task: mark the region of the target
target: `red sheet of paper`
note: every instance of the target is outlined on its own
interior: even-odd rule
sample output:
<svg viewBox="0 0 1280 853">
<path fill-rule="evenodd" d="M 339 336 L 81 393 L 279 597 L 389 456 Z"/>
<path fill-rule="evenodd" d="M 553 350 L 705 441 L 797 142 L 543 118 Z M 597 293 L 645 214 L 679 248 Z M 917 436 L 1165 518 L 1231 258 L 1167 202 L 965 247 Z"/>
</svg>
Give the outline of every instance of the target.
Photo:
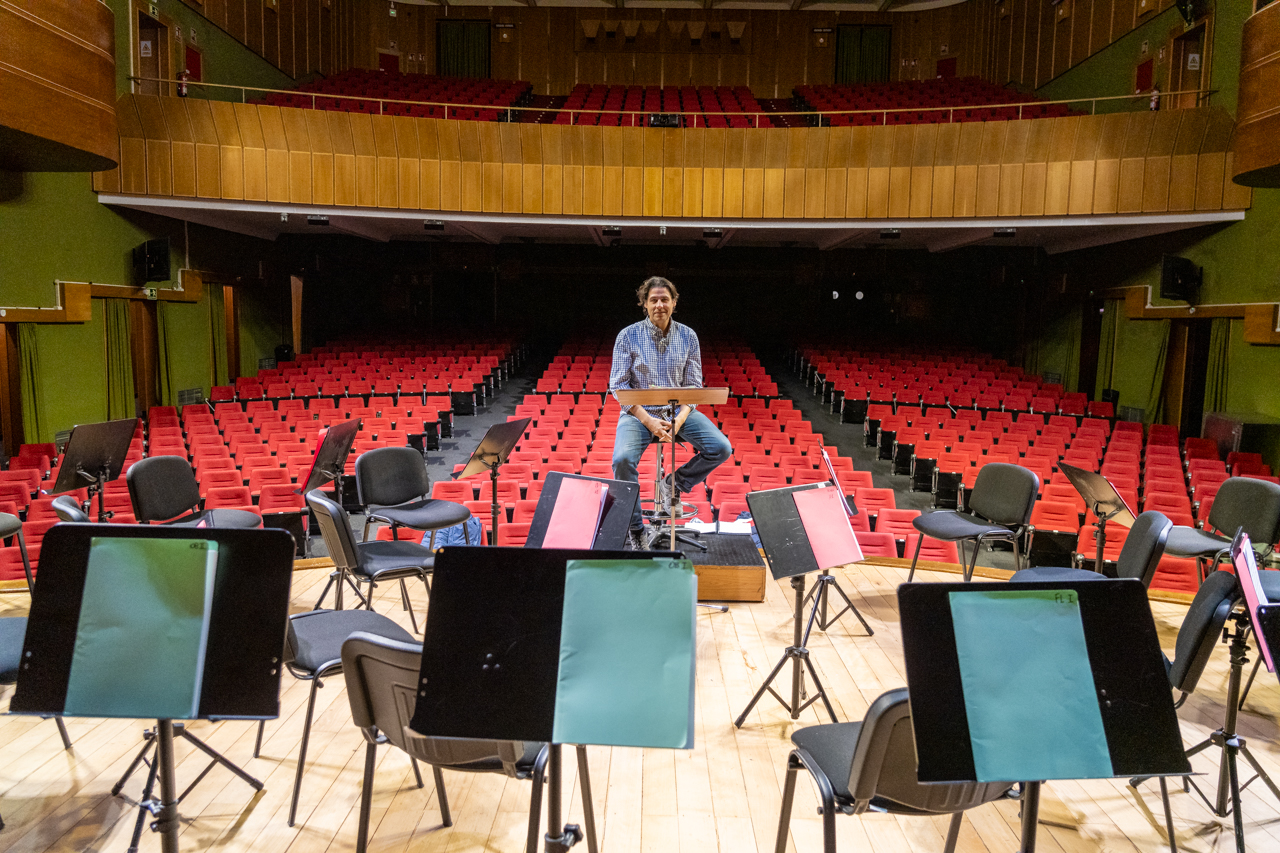
<svg viewBox="0 0 1280 853">
<path fill-rule="evenodd" d="M 863 556 L 847 516 L 843 497 L 838 488 L 827 487 L 798 491 L 792 494 L 803 526 L 819 568 L 823 570 L 862 560 Z"/>
<path fill-rule="evenodd" d="M 591 549 L 599 526 L 607 492 L 607 485 L 598 481 L 565 478 L 561 483 L 542 546 L 544 548 Z"/>
</svg>

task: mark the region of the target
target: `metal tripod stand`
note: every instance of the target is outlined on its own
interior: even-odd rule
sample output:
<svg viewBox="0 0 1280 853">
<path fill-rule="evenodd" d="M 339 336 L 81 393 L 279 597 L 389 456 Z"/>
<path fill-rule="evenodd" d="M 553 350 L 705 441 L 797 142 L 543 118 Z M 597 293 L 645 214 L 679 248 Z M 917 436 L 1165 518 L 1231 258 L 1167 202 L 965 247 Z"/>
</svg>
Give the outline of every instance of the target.
<svg viewBox="0 0 1280 853">
<path fill-rule="evenodd" d="M 851 612 L 867 632 L 867 636 L 874 636 L 874 631 L 838 583 L 837 579 L 831 574 L 824 572 L 816 578 L 816 583 L 803 601 L 807 605 L 811 599 L 815 602 L 816 624 L 819 630 L 826 631 L 847 612 Z M 844 602 L 845 606 L 833 615 L 828 616 L 828 599 L 832 588 Z"/>
<path fill-rule="evenodd" d="M 815 600 L 807 620 L 804 619 L 805 589 L 805 575 L 798 575 L 791 578 L 791 584 L 795 592 L 795 603 L 793 644 L 785 649 L 783 655 L 734 724 L 740 728 L 752 709 L 767 691 L 771 694 L 789 711 L 791 719 L 797 719 L 804 709 L 821 699 L 832 721 L 838 722 L 833 706 L 827 696 L 810 657 L 807 642 L 818 615 L 819 601 Z M 789 702 L 772 688 L 772 683 L 789 660 L 792 664 L 791 698 Z M 805 699 L 803 677 L 806 667 L 816 689 L 814 695 Z M 819 586 L 826 585 L 820 575 Z"/>
<path fill-rule="evenodd" d="M 128 853 L 136 853 L 147 814 L 157 816 L 153 829 L 162 833 L 166 853 L 176 848 L 177 806 L 205 777 L 215 766 L 221 764 L 257 791 L 263 790 L 263 783 L 249 774 L 187 730 L 184 724 L 159 719 L 156 728 L 143 731 L 144 744 L 111 792 L 113 796 L 119 796 L 123 787 L 135 770 L 145 762 L 149 767 L 148 777 L 138 804 L 139 810 Z M 173 740 L 175 736 L 185 738 L 212 760 L 176 799 L 172 794 L 176 788 L 174 774 Z M 161 783 L 161 798 L 157 801 L 152 797 L 158 775 Z M 148 761 L 148 754 L 156 752 Z"/>
</svg>

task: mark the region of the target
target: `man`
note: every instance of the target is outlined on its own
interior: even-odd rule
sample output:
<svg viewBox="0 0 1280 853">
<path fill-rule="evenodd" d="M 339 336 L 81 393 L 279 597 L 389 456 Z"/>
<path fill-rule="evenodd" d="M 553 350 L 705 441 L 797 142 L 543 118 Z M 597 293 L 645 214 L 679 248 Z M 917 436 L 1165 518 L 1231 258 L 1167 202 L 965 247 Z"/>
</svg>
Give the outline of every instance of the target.
<svg viewBox="0 0 1280 853">
<path fill-rule="evenodd" d="M 702 388 L 702 369 L 699 341 L 692 329 L 671 319 L 679 297 L 675 286 L 667 279 L 655 276 L 645 280 L 636 293 L 647 318 L 624 328 L 617 337 L 613 351 L 610 385 L 611 391 L 657 387 Z M 638 483 L 637 464 L 652 441 L 671 442 L 674 437 L 688 441 L 698 452 L 675 472 L 675 483 L 668 476 L 659 481 L 658 506 L 666 506 L 673 488 L 675 500 L 706 479 L 712 470 L 731 456 L 732 446 L 711 420 L 690 406 L 681 406 L 673 422 L 665 420 L 667 412 L 664 406 L 625 406 L 618 421 L 613 461 L 614 478 Z M 632 544 L 643 548 L 643 519 L 638 504 L 631 522 Z"/>
</svg>

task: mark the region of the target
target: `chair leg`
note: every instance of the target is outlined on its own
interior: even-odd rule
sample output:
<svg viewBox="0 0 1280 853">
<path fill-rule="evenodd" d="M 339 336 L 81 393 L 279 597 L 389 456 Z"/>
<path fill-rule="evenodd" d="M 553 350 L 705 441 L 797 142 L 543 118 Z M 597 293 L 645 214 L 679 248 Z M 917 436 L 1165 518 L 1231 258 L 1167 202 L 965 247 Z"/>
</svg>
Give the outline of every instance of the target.
<svg viewBox="0 0 1280 853">
<path fill-rule="evenodd" d="M 29 557 L 22 530 L 20 528 L 16 533 L 15 537 L 19 548 L 29 593 L 33 592 L 34 586 L 34 575 L 30 564 Z"/>
<path fill-rule="evenodd" d="M 69 751 L 72 749 L 72 744 L 64 722 L 61 716 L 55 716 L 54 719 L 59 732 L 60 737 L 64 746 L 64 750 Z"/>
<path fill-rule="evenodd" d="M 417 760 L 410 755 L 411 765 L 416 780 L 417 786 L 420 790 L 425 787 L 424 783 Z"/>
<path fill-rule="evenodd" d="M 372 796 L 372 787 L 376 758 L 376 743 L 369 742 L 366 746 L 363 786 L 361 794 L 357 839 L 356 844 L 356 853 L 366 853 Z"/>
<path fill-rule="evenodd" d="M 792 807 L 797 779 L 797 774 L 801 766 L 795 755 L 790 755 L 788 761 L 788 765 L 781 805 L 779 824 L 775 848 L 775 853 L 785 853 Z"/>
<path fill-rule="evenodd" d="M 295 825 L 296 814 L 309 739 L 309 731 L 312 723 L 316 693 L 321 681 L 316 676 L 312 681 L 304 723 L 304 729 L 299 754 L 288 820 L 287 825 L 291 827 Z"/>
<path fill-rule="evenodd" d="M 919 554 L 922 546 L 924 535 L 923 533 L 917 533 L 917 546 L 915 550 L 907 582 L 910 583 L 913 579 Z"/>
<path fill-rule="evenodd" d="M 526 853 L 537 853 L 539 845 L 539 831 L 541 819 L 542 789 L 546 765 L 550 754 L 550 746 L 544 744 L 535 761 L 532 779 L 533 788 L 531 798 Z"/>
<path fill-rule="evenodd" d="M 260 750 L 263 738 L 265 726 L 265 720 L 260 720 L 256 736 L 253 754 L 254 759 L 260 757 Z"/>
<path fill-rule="evenodd" d="M 436 765 L 432 765 L 433 776 L 435 783 L 438 803 L 440 807 L 442 815 L 442 825 L 448 827 L 453 825 L 446 791 L 442 772 L 440 767 Z"/>
<path fill-rule="evenodd" d="M 579 778 L 584 816 L 588 853 L 598 853 L 598 847 L 594 814 L 593 798 L 591 790 L 590 777 L 585 745 L 576 746 Z"/>
<path fill-rule="evenodd" d="M 368 542 L 368 532 L 371 522 L 370 516 L 366 515 L 364 525 L 362 531 L 362 542 Z"/>
<path fill-rule="evenodd" d="M 406 582 L 404 578 L 400 578 L 399 582 L 402 599 L 402 605 L 404 610 L 408 611 L 411 620 L 412 630 L 415 634 L 419 632 L 416 622 L 416 617 L 408 596 Z"/>
<path fill-rule="evenodd" d="M 1014 572 L 1018 571 L 1024 568 L 1022 565 L 1021 551 L 1019 541 L 1019 537 L 1016 533 L 1012 539 L 1014 556 L 1015 561 Z"/>
<path fill-rule="evenodd" d="M 955 812 L 952 816 L 950 820 L 943 853 L 954 853 L 963 817 L 963 812 Z"/>
<path fill-rule="evenodd" d="M 980 536 L 973 541 L 973 553 L 968 566 L 963 577 L 965 582 L 970 582 L 976 568 L 976 564 L 980 551 L 982 543 L 982 537 Z"/>
</svg>

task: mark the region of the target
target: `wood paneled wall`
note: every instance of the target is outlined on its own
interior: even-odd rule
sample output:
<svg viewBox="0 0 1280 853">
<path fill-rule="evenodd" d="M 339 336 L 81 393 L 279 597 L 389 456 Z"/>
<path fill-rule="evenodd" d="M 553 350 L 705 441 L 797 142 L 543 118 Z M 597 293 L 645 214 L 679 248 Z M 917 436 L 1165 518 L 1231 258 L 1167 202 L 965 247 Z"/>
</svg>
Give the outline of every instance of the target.
<svg viewBox="0 0 1280 853">
<path fill-rule="evenodd" d="M 36 171 L 89 171 L 116 162 L 114 19 L 109 7 L 95 0 L 0 0 L 0 168 Z"/>
<path fill-rule="evenodd" d="M 1239 122 L 1233 149 L 1236 155 L 1233 177 L 1250 186 L 1280 187 L 1280 105 L 1280 4 L 1266 6 L 1246 21 L 1243 36 L 1238 114 Z"/>
<path fill-rule="evenodd" d="M 354 65 L 355 7 L 367 4 L 368 0 L 202 0 L 183 0 L 243 44 L 291 77 L 303 77 L 313 73 L 332 74 Z"/>
<path fill-rule="evenodd" d="M 634 217 L 850 219 L 1051 216 L 1220 210 L 1248 208 L 1251 192 L 1230 182 L 1232 119 L 1218 109 L 1123 113 L 1020 121 L 881 127 L 774 129 L 694 129 L 616 128 L 458 121 L 318 111 L 128 94 L 119 100 L 121 167 L 95 176 L 95 189 L 106 192 L 436 211 Z"/>
</svg>

